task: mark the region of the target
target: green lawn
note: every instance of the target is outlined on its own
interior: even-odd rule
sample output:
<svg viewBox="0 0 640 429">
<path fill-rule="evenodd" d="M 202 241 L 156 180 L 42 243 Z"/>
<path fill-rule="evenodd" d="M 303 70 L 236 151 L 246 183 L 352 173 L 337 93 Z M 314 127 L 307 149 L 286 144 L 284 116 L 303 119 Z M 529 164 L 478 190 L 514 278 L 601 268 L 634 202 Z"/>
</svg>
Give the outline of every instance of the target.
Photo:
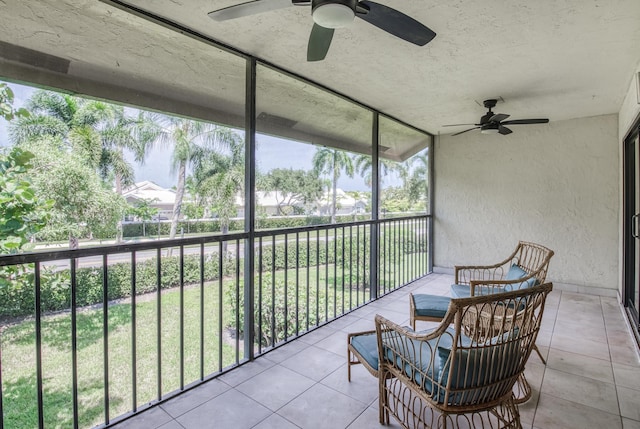
<svg viewBox="0 0 640 429">
<path fill-rule="evenodd" d="M 4 328 L 2 336 L 2 353 L 3 397 L 5 428 L 26 428 L 37 427 L 37 408 L 35 362 L 35 322 L 26 321 L 17 325 Z M 45 427 L 68 428 L 72 426 L 72 387 L 71 318 L 69 313 L 42 317 L 43 400 L 45 405 Z M 89 427 L 104 421 L 104 405 L 103 312 L 101 308 L 79 311 L 77 318 L 78 393 L 80 427 Z M 109 328 L 108 332 L 109 362 L 109 413 L 111 419 L 132 409 L 132 342 L 131 304 L 112 304 L 108 309 Z M 139 406 L 157 398 L 157 304 L 155 300 L 136 304 L 136 343 L 137 401 Z M 162 392 L 166 393 L 180 388 L 179 317 L 179 291 L 171 290 L 162 294 L 161 302 L 162 322 Z M 184 294 L 184 326 L 185 384 L 200 378 L 200 288 L 187 288 Z M 219 304 L 217 284 L 212 282 L 205 289 L 205 348 L 204 375 L 218 371 L 220 364 L 218 334 L 220 323 L 218 312 Z M 223 343 L 222 368 L 235 362 L 235 347 Z"/>
</svg>

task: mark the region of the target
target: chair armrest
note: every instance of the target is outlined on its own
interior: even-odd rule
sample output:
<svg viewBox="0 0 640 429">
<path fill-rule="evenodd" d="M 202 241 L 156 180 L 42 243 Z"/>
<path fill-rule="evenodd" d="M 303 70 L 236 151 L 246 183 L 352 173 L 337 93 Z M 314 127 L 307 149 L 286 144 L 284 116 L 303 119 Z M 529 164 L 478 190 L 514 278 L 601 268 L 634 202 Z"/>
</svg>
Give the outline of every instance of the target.
<svg viewBox="0 0 640 429">
<path fill-rule="evenodd" d="M 434 367 L 437 361 L 435 357 L 440 343 L 451 345 L 453 341 L 451 334 L 447 329 L 448 325 L 442 324 L 432 331 L 421 333 L 415 332 L 409 328 L 401 326 L 377 314 L 375 320 L 378 345 L 378 376 L 382 379 L 401 376 L 424 388 L 426 382 L 430 386 L 438 375 L 439 368 Z"/>
</svg>

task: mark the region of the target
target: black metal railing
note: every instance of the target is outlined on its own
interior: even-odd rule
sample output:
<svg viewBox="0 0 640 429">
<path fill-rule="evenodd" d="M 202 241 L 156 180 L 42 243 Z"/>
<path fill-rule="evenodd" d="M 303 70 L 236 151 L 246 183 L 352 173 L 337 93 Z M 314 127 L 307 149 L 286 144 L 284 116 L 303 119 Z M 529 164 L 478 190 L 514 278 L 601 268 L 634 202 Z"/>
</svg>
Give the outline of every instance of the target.
<svg viewBox="0 0 640 429">
<path fill-rule="evenodd" d="M 0 336 L 0 428 L 60 426 L 65 427 L 108 426 L 246 362 L 428 273 L 428 215 L 392 219 L 168 240 L 160 240 L 74 250 L 48 251 L 0 257 Z M 379 280 L 372 290 L 371 278 Z"/>
</svg>

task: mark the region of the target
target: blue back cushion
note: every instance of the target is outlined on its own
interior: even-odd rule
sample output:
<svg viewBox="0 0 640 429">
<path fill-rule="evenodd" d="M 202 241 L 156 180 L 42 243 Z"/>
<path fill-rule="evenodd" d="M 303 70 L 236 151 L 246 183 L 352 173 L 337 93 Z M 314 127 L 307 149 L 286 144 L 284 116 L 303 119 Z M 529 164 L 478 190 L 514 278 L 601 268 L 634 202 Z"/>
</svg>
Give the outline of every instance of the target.
<svg viewBox="0 0 640 429">
<path fill-rule="evenodd" d="M 524 270 L 519 266 L 517 264 L 513 264 L 510 268 L 504 280 L 516 280 L 524 278 L 529 276 L 531 274 Z M 505 286 L 505 291 L 509 291 L 518 290 L 535 286 L 539 284 L 537 277 L 533 277 L 522 282 L 510 284 Z"/>
<path fill-rule="evenodd" d="M 448 381 L 449 374 L 452 374 L 451 389 L 466 389 L 487 386 L 492 383 L 514 376 L 519 367 L 521 350 L 519 341 L 507 341 L 514 333 L 507 333 L 502 336 L 497 337 L 489 344 L 483 347 L 468 349 L 457 349 L 455 356 L 451 356 L 451 348 L 438 347 L 438 355 L 440 370 L 437 380 L 443 386 L 439 395 L 444 395 L 444 389 Z M 483 400 L 483 396 L 493 393 L 491 388 L 482 388 L 480 392 L 472 390 L 451 395 L 446 402 L 458 404 L 466 404 L 473 401 Z M 445 398 L 439 397 L 438 402 L 444 402 Z"/>
</svg>

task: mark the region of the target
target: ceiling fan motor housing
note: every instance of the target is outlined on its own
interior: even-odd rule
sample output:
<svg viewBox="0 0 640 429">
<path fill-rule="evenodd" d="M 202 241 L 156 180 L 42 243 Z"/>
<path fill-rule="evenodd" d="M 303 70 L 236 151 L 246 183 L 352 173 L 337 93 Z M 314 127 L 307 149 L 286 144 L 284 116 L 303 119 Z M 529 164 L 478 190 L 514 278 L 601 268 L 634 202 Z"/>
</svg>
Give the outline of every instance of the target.
<svg viewBox="0 0 640 429">
<path fill-rule="evenodd" d="M 340 28 L 349 25 L 355 17 L 356 7 L 358 0 L 312 0 L 312 16 L 316 24 L 326 28 Z"/>
</svg>

